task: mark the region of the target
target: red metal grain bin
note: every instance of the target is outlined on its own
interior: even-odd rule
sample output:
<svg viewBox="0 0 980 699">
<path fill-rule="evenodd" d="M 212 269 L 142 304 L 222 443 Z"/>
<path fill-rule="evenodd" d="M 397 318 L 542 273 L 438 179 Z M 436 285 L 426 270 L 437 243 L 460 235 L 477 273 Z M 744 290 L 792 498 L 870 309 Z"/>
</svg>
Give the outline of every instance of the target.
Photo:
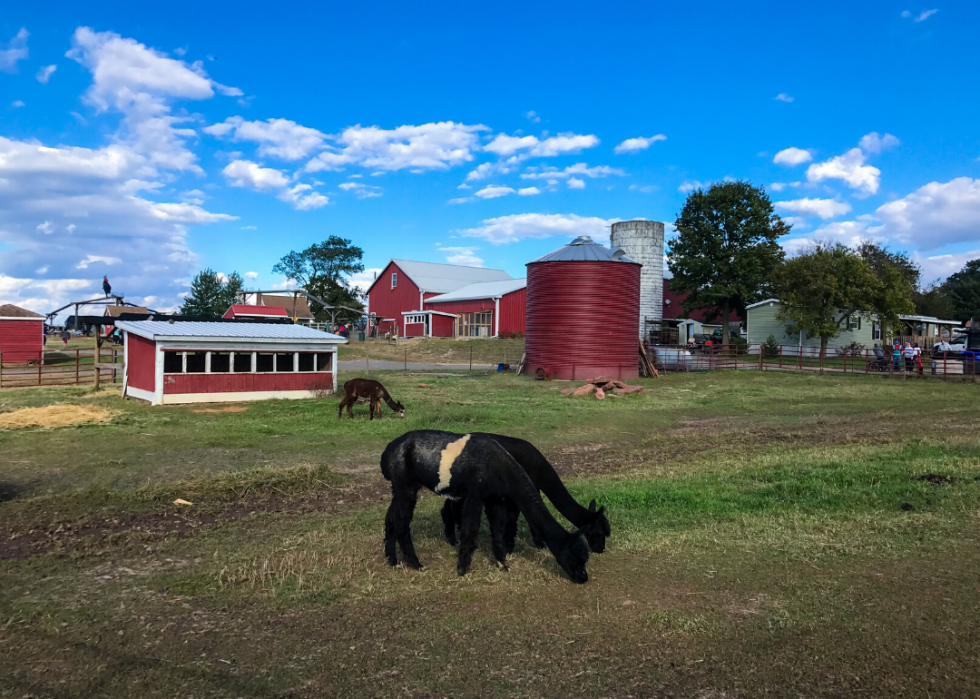
<svg viewBox="0 0 980 699">
<path fill-rule="evenodd" d="M 622 379 L 632 379 L 638 376 L 639 302 L 641 265 L 625 257 L 619 248 L 610 249 L 595 243 L 589 236 L 581 236 L 562 248 L 527 264 L 526 364 L 532 375 L 563 379 L 587 380 L 599 375 Z"/>
</svg>

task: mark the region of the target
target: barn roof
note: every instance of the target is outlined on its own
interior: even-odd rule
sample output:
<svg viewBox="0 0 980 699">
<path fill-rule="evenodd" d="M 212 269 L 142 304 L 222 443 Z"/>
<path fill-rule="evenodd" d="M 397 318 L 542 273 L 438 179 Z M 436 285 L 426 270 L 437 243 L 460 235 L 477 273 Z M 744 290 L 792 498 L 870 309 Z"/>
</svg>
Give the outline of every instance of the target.
<svg viewBox="0 0 980 699">
<path fill-rule="evenodd" d="M 304 296 L 300 294 L 295 296 L 285 295 L 257 294 L 257 303 L 261 306 L 279 306 L 284 308 L 290 317 L 306 319 L 313 319 L 314 315 L 311 311 L 308 304 L 308 299 Z"/>
<path fill-rule="evenodd" d="M 43 319 L 45 316 L 23 308 L 10 304 L 0 305 L 0 318 L 12 318 L 35 319 Z"/>
<path fill-rule="evenodd" d="M 124 314 L 150 314 L 149 309 L 145 307 L 133 306 L 114 306 L 106 306 L 106 315 L 112 317 L 118 317 Z"/>
<path fill-rule="evenodd" d="M 502 270 L 448 264 L 392 259 L 389 264 L 392 262 L 424 292 L 448 293 L 475 282 L 486 282 L 506 280 L 512 279 L 510 275 Z M 369 286 L 368 291 L 375 285 L 381 276 Z"/>
<path fill-rule="evenodd" d="M 285 308 L 277 306 L 249 305 L 242 304 L 232 304 L 222 317 L 227 318 L 239 316 L 252 317 L 289 317 Z"/>
<path fill-rule="evenodd" d="M 482 282 L 470 284 L 448 293 L 426 299 L 425 303 L 435 303 L 499 297 L 526 287 L 526 279 L 512 279 L 500 281 Z"/>
<path fill-rule="evenodd" d="M 148 339 L 188 340 L 214 339 L 223 341 L 246 340 L 254 342 L 299 341 L 319 342 L 333 344 L 346 342 L 345 338 L 301 325 L 274 323 L 261 323 L 255 322 L 243 323 L 182 321 L 117 321 L 116 327 Z"/>
</svg>

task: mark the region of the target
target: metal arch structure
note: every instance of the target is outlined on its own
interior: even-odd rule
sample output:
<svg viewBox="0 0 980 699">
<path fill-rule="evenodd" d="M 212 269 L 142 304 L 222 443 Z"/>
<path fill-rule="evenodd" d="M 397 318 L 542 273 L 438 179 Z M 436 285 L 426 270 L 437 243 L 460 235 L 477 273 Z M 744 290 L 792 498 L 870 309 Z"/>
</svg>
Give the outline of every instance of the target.
<svg viewBox="0 0 980 699">
<path fill-rule="evenodd" d="M 71 302 L 53 311 L 46 314 L 48 325 L 52 325 L 55 317 L 61 312 L 70 308 L 74 308 L 74 329 L 78 330 L 79 307 L 91 305 L 100 305 L 107 306 L 111 305 L 122 306 L 138 307 L 137 304 L 130 303 L 124 301 L 124 296 L 120 295 L 112 295 L 83 301 Z M 154 314 L 159 314 L 159 312 L 152 309 L 147 308 L 147 310 Z"/>
<path fill-rule="evenodd" d="M 365 315 L 364 309 L 359 309 L 343 306 L 335 306 L 328 303 L 310 293 L 304 289 L 298 289 L 258 290 L 243 290 L 239 293 L 243 303 L 247 301 L 247 296 L 252 295 L 270 294 L 277 295 L 293 295 L 294 299 L 297 295 L 302 295 L 308 299 L 314 301 L 324 308 L 330 315 L 330 321 L 331 325 L 336 325 L 336 317 L 342 311 L 349 311 L 360 316 Z"/>
</svg>

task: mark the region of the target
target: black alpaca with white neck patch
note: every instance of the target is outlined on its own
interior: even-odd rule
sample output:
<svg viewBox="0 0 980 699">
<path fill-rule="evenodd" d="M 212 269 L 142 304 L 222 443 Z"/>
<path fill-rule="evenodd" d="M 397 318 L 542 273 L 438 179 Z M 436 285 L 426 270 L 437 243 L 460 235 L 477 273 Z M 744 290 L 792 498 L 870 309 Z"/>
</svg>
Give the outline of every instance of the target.
<svg viewBox="0 0 980 699">
<path fill-rule="evenodd" d="M 488 433 L 473 433 L 473 435 L 489 437 L 502 446 L 524 469 L 537 489 L 545 494 L 563 516 L 583 532 L 593 552 L 600 553 L 604 551 L 606 539 L 612 532 L 603 507 L 597 508 L 594 499 L 587 508 L 576 501 L 567 490 L 554 468 L 543 454 L 529 442 L 518 438 Z M 513 503 L 506 500 L 495 499 L 486 501 L 486 511 L 495 545 L 498 537 L 502 537 L 504 550 L 510 554 L 515 547 L 519 510 Z M 447 501 L 442 510 L 446 538 L 451 544 L 456 545 L 456 529 L 459 525 L 460 513 L 458 503 Z M 534 544 L 539 548 L 544 548 L 544 542 L 529 521 L 529 526 Z M 495 531 L 495 525 L 502 521 L 504 525 L 502 530 Z"/>
<path fill-rule="evenodd" d="M 384 477 L 392 483 L 392 501 L 385 519 L 385 555 L 390 565 L 397 565 L 396 542 L 401 548 L 406 564 L 415 569 L 421 568 L 412 540 L 411 523 L 419 489 L 425 487 L 440 495 L 461 501 L 460 536 L 457 571 L 462 576 L 469 570 L 485 502 L 506 499 L 514 504 L 539 534 L 560 565 L 575 583 L 585 583 L 588 579 L 586 565 L 589 555 L 588 545 L 580 530 L 569 534 L 551 515 L 526 472 L 501 445 L 485 435 L 466 435 L 434 430 L 418 430 L 402 435 L 387 446 L 381 458 L 381 469 Z M 494 539 L 494 554 L 499 561 L 505 557 L 501 536 Z M 500 532 L 505 523 L 501 519 L 491 523 Z M 504 512 L 503 508 L 493 508 L 496 513 Z"/>
</svg>

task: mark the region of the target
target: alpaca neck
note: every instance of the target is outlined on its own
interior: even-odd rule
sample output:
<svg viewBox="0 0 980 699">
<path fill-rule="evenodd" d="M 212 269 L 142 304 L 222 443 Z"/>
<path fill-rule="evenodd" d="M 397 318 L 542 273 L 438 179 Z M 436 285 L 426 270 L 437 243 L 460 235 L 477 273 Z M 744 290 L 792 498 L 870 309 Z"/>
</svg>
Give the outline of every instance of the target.
<svg viewBox="0 0 980 699">
<path fill-rule="evenodd" d="M 385 403 L 394 411 L 398 411 L 397 405 L 385 390 L 382 396 Z"/>
<path fill-rule="evenodd" d="M 510 487 L 507 496 L 513 500 L 529 523 L 538 531 L 553 554 L 557 554 L 568 538 L 568 533 L 555 519 L 545 505 L 531 479 L 519 464 L 513 462 L 514 467 L 510 475 Z"/>
</svg>

